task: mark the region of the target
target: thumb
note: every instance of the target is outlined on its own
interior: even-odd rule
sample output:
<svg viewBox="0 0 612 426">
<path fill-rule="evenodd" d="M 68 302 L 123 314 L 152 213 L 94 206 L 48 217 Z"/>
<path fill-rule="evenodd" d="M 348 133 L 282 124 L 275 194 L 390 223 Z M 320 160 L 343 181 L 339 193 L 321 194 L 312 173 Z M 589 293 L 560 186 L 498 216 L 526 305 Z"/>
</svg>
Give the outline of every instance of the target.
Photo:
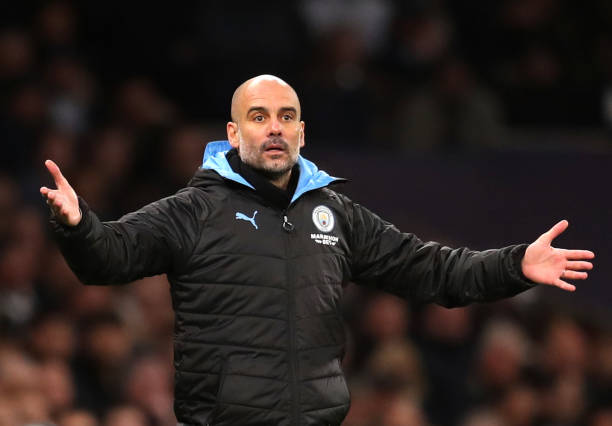
<svg viewBox="0 0 612 426">
<path fill-rule="evenodd" d="M 538 241 L 551 245 L 553 240 L 566 230 L 570 223 L 566 220 L 561 220 L 556 224 L 549 230 L 543 234 L 538 238 Z"/>
</svg>

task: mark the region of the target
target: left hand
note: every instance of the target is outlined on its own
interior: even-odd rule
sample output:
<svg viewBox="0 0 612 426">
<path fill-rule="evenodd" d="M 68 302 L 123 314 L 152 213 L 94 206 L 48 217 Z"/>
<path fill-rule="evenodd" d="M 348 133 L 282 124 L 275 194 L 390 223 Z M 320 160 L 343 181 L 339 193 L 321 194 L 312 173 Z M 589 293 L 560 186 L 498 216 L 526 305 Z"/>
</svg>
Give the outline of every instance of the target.
<svg viewBox="0 0 612 426">
<path fill-rule="evenodd" d="M 521 263 L 522 271 L 525 277 L 537 283 L 556 286 L 567 291 L 575 291 L 575 286 L 562 279 L 587 279 L 588 273 L 583 271 L 593 269 L 592 263 L 584 260 L 595 258 L 594 252 L 586 250 L 571 250 L 555 248 L 551 246 L 553 240 L 568 228 L 569 222 L 564 219 L 555 225 L 548 231 L 542 235 L 527 248 Z"/>
</svg>

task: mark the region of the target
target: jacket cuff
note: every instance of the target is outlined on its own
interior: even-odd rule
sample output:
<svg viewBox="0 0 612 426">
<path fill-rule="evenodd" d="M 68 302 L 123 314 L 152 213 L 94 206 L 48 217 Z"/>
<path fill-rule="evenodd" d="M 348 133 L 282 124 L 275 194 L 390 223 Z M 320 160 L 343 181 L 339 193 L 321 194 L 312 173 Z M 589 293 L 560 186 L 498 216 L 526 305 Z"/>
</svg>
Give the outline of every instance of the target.
<svg viewBox="0 0 612 426">
<path fill-rule="evenodd" d="M 522 269 L 521 263 L 526 251 L 528 244 L 520 244 L 515 247 L 511 252 L 510 273 L 513 279 L 520 282 L 528 288 L 538 285 L 539 284 L 529 279 L 523 274 Z"/>
<path fill-rule="evenodd" d="M 78 238 L 86 235 L 92 227 L 92 212 L 88 205 L 82 197 L 78 196 L 79 207 L 81 212 L 81 221 L 75 226 L 65 225 L 57 220 L 55 216 L 50 217 L 50 224 L 51 230 L 56 238 L 64 239 L 71 238 Z"/>
</svg>

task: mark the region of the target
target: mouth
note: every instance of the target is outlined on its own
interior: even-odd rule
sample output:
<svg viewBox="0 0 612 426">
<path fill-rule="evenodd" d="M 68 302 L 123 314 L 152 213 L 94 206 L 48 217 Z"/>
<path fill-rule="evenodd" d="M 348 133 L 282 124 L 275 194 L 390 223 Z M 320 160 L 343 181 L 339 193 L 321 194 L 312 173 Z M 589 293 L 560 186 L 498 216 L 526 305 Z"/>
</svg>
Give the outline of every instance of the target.
<svg viewBox="0 0 612 426">
<path fill-rule="evenodd" d="M 285 152 L 286 150 L 286 146 L 284 143 L 280 142 L 271 142 L 273 143 L 269 143 L 264 146 L 264 152 L 272 154 L 280 154 Z"/>
</svg>

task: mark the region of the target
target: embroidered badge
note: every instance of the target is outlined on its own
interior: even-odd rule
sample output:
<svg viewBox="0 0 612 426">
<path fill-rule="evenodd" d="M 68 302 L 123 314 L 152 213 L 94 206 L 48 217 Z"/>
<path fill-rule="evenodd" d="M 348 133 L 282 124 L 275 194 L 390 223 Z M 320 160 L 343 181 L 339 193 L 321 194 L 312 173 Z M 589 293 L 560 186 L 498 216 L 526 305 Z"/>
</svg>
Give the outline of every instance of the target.
<svg viewBox="0 0 612 426">
<path fill-rule="evenodd" d="M 326 206 L 321 205 L 314 208 L 312 215 L 312 219 L 315 226 L 322 232 L 328 233 L 333 229 L 334 225 L 334 217 L 332 211 Z"/>
<path fill-rule="evenodd" d="M 258 227 L 256 223 L 255 222 L 255 217 L 258 212 L 256 209 L 253 214 L 253 217 L 249 217 L 242 213 L 238 212 L 236 212 L 235 218 L 238 220 L 244 220 L 249 222 L 256 228 L 254 229 L 258 229 Z"/>
</svg>

